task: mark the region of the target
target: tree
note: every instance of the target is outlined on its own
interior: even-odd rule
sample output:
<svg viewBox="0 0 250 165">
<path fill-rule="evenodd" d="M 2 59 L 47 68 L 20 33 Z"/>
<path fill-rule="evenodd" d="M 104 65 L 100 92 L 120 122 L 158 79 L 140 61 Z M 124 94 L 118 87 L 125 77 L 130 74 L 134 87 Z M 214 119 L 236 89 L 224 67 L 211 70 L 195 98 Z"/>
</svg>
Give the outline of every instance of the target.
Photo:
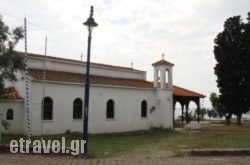
<svg viewBox="0 0 250 165">
<path fill-rule="evenodd" d="M 231 117 L 232 116 L 227 116 L 227 114 L 223 108 L 220 103 L 220 96 L 213 92 L 210 94 L 210 98 L 209 99 L 212 105 L 212 110 L 210 110 L 214 112 L 212 112 L 213 116 L 215 116 L 221 118 L 224 116 L 226 117 L 227 120 L 227 117 L 229 117 L 228 125 L 230 123 L 230 119 Z"/>
<path fill-rule="evenodd" d="M 245 55 L 246 55 L 244 61 L 245 59 L 246 65 L 247 63 L 246 70 L 247 70 L 249 71 L 245 73 L 246 75 L 246 81 L 247 83 L 245 93 L 247 100 L 246 100 L 250 105 L 250 12 L 248 12 L 248 17 L 247 19 L 248 23 L 244 25 L 244 33 L 243 40 Z M 250 110 L 250 106 L 248 106 L 249 112 Z"/>
<path fill-rule="evenodd" d="M 198 117 L 198 114 L 199 113 L 201 121 L 202 120 L 203 120 L 205 116 L 207 113 L 207 109 L 203 108 L 202 108 L 198 111 L 198 107 L 195 111 L 195 113 Z"/>
<path fill-rule="evenodd" d="M 207 113 L 209 117 L 218 118 L 219 114 L 218 116 L 219 102 L 219 97 L 216 93 L 212 92 L 210 95 L 209 99 L 212 105 L 212 109 L 208 110 L 207 109 Z"/>
<path fill-rule="evenodd" d="M 250 65 L 249 60 L 250 52 L 249 46 L 250 42 L 249 37 L 249 28 L 250 24 L 243 22 L 240 16 L 235 16 L 227 19 L 224 24 L 224 30 L 218 34 L 214 41 L 215 44 L 214 49 L 214 53 L 217 63 L 215 67 L 215 73 L 217 76 L 217 85 L 221 94 L 220 93 L 219 99 L 220 107 L 223 112 L 229 116 L 233 114 L 237 116 L 237 122 L 240 126 L 241 122 L 241 118 L 242 114 L 249 111 L 250 102 L 249 95 L 249 83 L 250 85 L 249 76 L 250 72 L 249 65 Z"/>
<path fill-rule="evenodd" d="M 11 31 L 10 31 L 8 26 L 6 26 L 2 19 L 1 14 L 0 17 L 0 96 L 3 91 L 4 85 L 4 79 L 11 80 L 11 81 L 16 80 L 15 72 L 19 69 L 22 69 L 24 65 L 23 64 L 23 56 L 22 56 L 15 51 L 14 50 L 15 47 L 19 40 L 23 38 L 24 37 L 23 32 L 23 28 L 21 27 L 17 27 Z"/>
<path fill-rule="evenodd" d="M 185 115 L 184 114 L 183 119 L 187 121 L 188 124 L 190 122 L 197 119 L 197 110 L 195 112 L 189 111 L 191 112 L 188 112 L 187 116 Z M 179 116 L 179 120 L 182 120 L 182 116 Z"/>
<path fill-rule="evenodd" d="M 207 113 L 209 117 L 218 118 L 223 118 L 221 117 L 225 116 L 227 124 L 228 126 L 230 123 L 230 121 L 232 114 L 227 113 L 223 107 L 220 103 L 220 96 L 213 92 L 210 95 L 209 99 L 212 105 L 212 109 L 208 110 L 207 109 Z"/>
<path fill-rule="evenodd" d="M 214 110 L 218 110 L 219 104 L 219 97 L 216 93 L 212 92 L 210 95 L 210 98 L 209 99 L 211 103 Z"/>
</svg>

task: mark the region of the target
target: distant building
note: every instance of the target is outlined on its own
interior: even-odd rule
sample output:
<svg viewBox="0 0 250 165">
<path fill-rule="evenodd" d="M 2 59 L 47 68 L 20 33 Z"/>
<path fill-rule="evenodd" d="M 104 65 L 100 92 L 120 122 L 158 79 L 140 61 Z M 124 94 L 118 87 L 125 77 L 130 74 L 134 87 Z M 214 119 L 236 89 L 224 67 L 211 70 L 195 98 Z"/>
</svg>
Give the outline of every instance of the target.
<svg viewBox="0 0 250 165">
<path fill-rule="evenodd" d="M 154 71 L 154 82 L 146 81 L 146 72 L 130 68 L 95 63 L 91 63 L 89 118 L 89 133 L 98 133 L 121 132 L 139 130 L 146 130 L 153 127 L 174 128 L 174 107 L 176 102 L 180 102 L 182 109 L 186 106 L 186 110 L 190 100 L 193 100 L 199 109 L 199 99 L 205 97 L 204 95 L 179 87 L 173 85 L 173 64 L 163 59 L 152 64 Z M 86 63 L 81 61 L 67 59 L 55 57 L 47 56 L 46 61 L 46 68 L 45 81 L 43 72 L 44 64 L 44 56 L 30 53 L 28 57 L 30 81 L 30 93 L 31 121 L 32 125 L 31 130 L 32 135 L 49 134 L 59 134 L 64 133 L 68 130 L 82 132 L 83 123 L 82 114 L 84 93 L 85 71 Z M 0 98 L 0 110 L 3 114 L 4 119 L 8 121 L 11 125 L 6 133 L 25 134 L 26 130 L 26 119 L 24 107 L 25 90 L 24 79 L 24 73 L 20 70 L 17 74 L 18 82 L 5 82 L 6 89 L 4 93 Z M 43 94 L 43 85 L 45 85 L 45 89 L 44 106 L 42 106 Z"/>
</svg>

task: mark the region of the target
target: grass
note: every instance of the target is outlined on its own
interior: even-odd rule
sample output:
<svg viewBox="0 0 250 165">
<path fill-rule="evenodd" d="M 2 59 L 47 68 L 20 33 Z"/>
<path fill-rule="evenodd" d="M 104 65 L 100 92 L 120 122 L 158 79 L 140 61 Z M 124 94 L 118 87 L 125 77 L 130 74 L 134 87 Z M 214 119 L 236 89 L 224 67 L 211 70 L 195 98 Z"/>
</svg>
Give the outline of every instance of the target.
<svg viewBox="0 0 250 165">
<path fill-rule="evenodd" d="M 140 132 L 125 133 L 115 134 L 108 134 L 94 135 L 90 136 L 90 151 L 94 154 L 92 155 L 101 156 L 107 154 L 110 156 L 117 156 L 132 153 L 136 153 L 138 149 L 144 148 L 146 146 L 155 144 L 161 141 L 167 137 L 173 136 L 176 133 L 160 129 L 156 129 L 156 130 Z"/>
<path fill-rule="evenodd" d="M 147 131 L 142 131 L 126 133 L 105 134 L 91 135 L 89 137 L 89 150 L 91 157 L 102 157 L 125 156 L 146 155 L 150 154 L 152 155 L 156 155 L 160 152 L 173 152 L 177 155 L 181 149 L 185 149 L 224 148 L 250 148 L 250 123 L 245 122 L 242 126 L 238 126 L 234 124 L 227 126 L 224 124 L 218 123 L 206 124 L 202 125 L 201 131 L 187 131 L 181 132 L 169 131 L 158 129 Z M 81 134 L 67 134 L 63 135 L 47 136 L 43 139 L 57 140 L 61 140 L 62 136 L 66 137 L 66 145 L 70 147 L 70 140 L 76 140 L 81 139 Z M 18 139 L 24 136 L 10 135 L 5 135 L 3 138 L 3 143 L 8 144 L 10 140 L 14 139 Z M 33 140 L 41 138 L 39 137 L 33 137 Z"/>
</svg>

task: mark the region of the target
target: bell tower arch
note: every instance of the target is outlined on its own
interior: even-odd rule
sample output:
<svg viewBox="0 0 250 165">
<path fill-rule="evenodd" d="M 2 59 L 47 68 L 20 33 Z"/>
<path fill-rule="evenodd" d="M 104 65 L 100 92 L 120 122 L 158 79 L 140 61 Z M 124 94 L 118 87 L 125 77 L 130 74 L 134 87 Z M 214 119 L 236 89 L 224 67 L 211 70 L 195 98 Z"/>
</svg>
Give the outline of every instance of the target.
<svg viewBox="0 0 250 165">
<path fill-rule="evenodd" d="M 173 66 L 175 65 L 165 60 L 164 57 L 166 55 L 162 54 L 162 58 L 161 60 L 154 63 L 152 65 L 154 68 L 154 87 L 157 88 L 164 89 L 168 88 L 172 89 L 173 85 Z"/>
</svg>

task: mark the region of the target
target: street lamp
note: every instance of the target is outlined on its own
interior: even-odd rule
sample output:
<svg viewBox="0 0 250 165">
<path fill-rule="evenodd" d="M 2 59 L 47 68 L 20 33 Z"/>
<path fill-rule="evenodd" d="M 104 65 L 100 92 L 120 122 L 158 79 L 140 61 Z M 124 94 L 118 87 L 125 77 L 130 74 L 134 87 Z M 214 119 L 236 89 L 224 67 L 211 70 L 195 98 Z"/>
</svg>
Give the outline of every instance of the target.
<svg viewBox="0 0 250 165">
<path fill-rule="evenodd" d="M 94 27 L 98 26 L 98 24 L 94 21 L 93 14 L 93 6 L 91 6 L 90 15 L 86 22 L 82 23 L 87 27 L 89 33 L 88 37 L 88 41 L 87 58 L 86 72 L 85 83 L 85 92 L 84 101 L 84 105 L 83 128 L 83 140 L 87 141 L 86 142 L 84 146 L 84 150 L 83 157 L 88 157 L 88 117 L 89 99 L 89 77 L 90 63 L 90 59 L 91 41 L 91 34 Z"/>
</svg>

